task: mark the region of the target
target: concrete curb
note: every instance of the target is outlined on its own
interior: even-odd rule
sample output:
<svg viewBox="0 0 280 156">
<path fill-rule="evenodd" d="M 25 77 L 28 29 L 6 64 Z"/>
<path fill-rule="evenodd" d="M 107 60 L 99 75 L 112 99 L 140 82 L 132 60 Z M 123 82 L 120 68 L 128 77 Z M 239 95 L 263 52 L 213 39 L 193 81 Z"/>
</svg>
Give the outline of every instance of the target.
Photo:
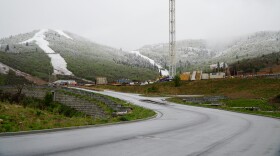
<svg viewBox="0 0 280 156">
<path fill-rule="evenodd" d="M 146 121 L 154 119 L 158 118 L 157 117 L 160 113 L 156 111 L 155 110 L 156 114 L 150 117 L 142 119 L 133 120 L 129 121 L 125 121 L 112 123 L 100 124 L 94 125 L 80 126 L 72 127 L 56 128 L 52 129 L 34 130 L 28 131 L 12 132 L 0 133 L 0 137 L 18 136 L 23 135 L 38 134 L 45 133 L 49 133 L 62 131 L 66 131 L 80 129 L 92 128 L 97 127 L 101 127 L 114 125 L 125 124 L 133 123 L 142 121 Z"/>
</svg>

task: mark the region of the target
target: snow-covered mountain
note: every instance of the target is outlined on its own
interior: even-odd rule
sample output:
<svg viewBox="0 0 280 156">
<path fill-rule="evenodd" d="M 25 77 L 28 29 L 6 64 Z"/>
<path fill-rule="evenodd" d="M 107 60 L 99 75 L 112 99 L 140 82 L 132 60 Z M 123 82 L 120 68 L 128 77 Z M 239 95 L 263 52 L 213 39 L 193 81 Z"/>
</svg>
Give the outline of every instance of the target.
<svg viewBox="0 0 280 156">
<path fill-rule="evenodd" d="M 176 66 L 180 66 L 187 67 L 191 65 L 199 64 L 203 62 L 209 58 L 214 57 L 218 52 L 217 50 L 211 49 L 207 46 L 207 42 L 204 40 L 185 40 L 181 41 L 177 41 L 176 47 L 177 49 L 177 54 L 178 65 Z M 168 57 L 169 53 L 169 44 L 165 43 L 160 43 L 162 44 L 148 45 L 147 45 L 139 49 L 138 51 L 142 54 L 154 60 L 158 63 L 165 68 L 167 68 L 169 59 Z"/>
<path fill-rule="evenodd" d="M 55 75 L 74 76 L 87 79 L 92 80 L 99 76 L 105 76 L 111 81 L 123 78 L 128 78 L 134 80 L 144 80 L 155 79 L 159 74 L 158 66 L 149 59 L 131 52 L 128 52 L 102 45 L 94 43 L 84 38 L 69 32 L 60 30 L 42 29 L 27 33 L 0 39 L 0 62 L 1 62 L 21 71 L 37 76 L 44 79 L 48 79 L 49 74 Z"/>
<path fill-rule="evenodd" d="M 280 31 L 261 31 L 263 32 L 259 32 L 245 36 L 241 37 L 240 38 L 233 41 L 223 50 L 221 54 L 215 57 L 215 59 L 222 60 L 222 59 L 227 60 L 230 62 L 232 62 L 236 61 L 236 59 L 252 58 L 271 53 L 280 51 Z"/>
<path fill-rule="evenodd" d="M 134 80 L 142 80 L 155 79 L 159 74 L 159 70 L 162 75 L 168 75 L 168 51 L 169 47 L 167 43 L 156 44 L 152 45 L 147 45 L 135 51 L 129 52 L 98 44 L 75 34 L 66 31 L 46 29 L 41 29 L 27 33 L 0 39 L 0 62 L 16 70 L 47 80 L 49 79 L 49 75 L 60 75 L 69 76 L 93 80 L 97 77 L 102 76 L 106 77 L 111 81 L 123 78 L 128 78 Z M 219 62 L 224 62 L 228 64 L 244 59 L 257 57 L 262 55 L 280 51 L 280 31 L 272 32 L 259 32 L 238 38 L 226 44 L 213 45 L 211 42 L 204 40 L 187 40 L 177 41 L 177 66 L 181 72 L 205 67 L 204 69 L 209 68 L 209 65 Z"/>
<path fill-rule="evenodd" d="M 58 53 L 57 54 L 54 50 L 49 47 L 49 42 L 44 38 L 46 38 L 45 34 L 50 30 L 47 29 L 43 29 L 38 32 L 31 38 L 25 41 L 19 43 L 21 44 L 25 44 L 25 45 L 29 43 L 36 42 L 34 43 L 45 52 L 51 60 L 51 63 L 54 70 L 53 74 L 58 75 L 73 75 L 72 72 L 67 69 L 67 64 L 63 57 Z M 74 40 L 66 34 L 59 30 L 60 31 L 55 30 L 57 33 L 69 39 L 70 39 Z"/>
<path fill-rule="evenodd" d="M 231 63 L 240 60 L 248 58 L 252 58 L 257 57 L 261 55 L 280 51 L 280 31 L 264 31 L 262 32 L 258 32 L 238 38 L 226 43 L 227 44 L 221 43 L 217 45 L 219 46 L 213 45 L 211 41 L 203 40 L 187 40 L 177 41 L 176 48 L 177 46 L 177 66 L 182 70 L 191 70 L 196 68 L 209 67 L 209 65 L 214 63 L 221 62 Z M 162 44 L 147 45 L 137 50 L 142 54 L 154 60 L 162 66 L 167 68 L 168 64 L 168 53 L 169 45 L 166 43 L 160 43 Z"/>
</svg>

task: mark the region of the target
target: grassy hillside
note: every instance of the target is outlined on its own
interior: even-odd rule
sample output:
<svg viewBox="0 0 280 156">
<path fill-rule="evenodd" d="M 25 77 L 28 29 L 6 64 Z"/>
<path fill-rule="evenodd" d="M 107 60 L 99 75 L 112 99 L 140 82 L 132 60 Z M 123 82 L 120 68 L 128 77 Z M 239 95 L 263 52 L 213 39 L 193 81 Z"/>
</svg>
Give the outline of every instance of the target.
<svg viewBox="0 0 280 156">
<path fill-rule="evenodd" d="M 128 78 L 132 80 L 145 80 L 154 79 L 158 76 L 158 72 L 157 71 L 153 71 L 146 68 L 142 68 L 130 66 L 120 65 L 122 64 L 116 64 L 111 61 L 107 60 L 100 60 L 96 58 L 94 59 L 84 56 L 80 56 L 78 60 L 77 58 L 73 56 L 65 55 L 65 58 L 68 63 L 68 69 L 74 72 L 75 75 L 86 78 L 86 79 L 93 80 L 98 76 L 103 76 L 107 77 L 108 81 L 111 81 L 116 80 L 122 78 Z"/>
<path fill-rule="evenodd" d="M 280 79 L 239 79 L 235 78 L 235 79 L 208 80 L 197 81 L 193 81 L 181 82 L 181 87 L 174 87 L 174 82 L 170 82 L 158 83 L 153 84 L 144 86 L 100 86 L 98 87 L 110 89 L 123 92 L 127 92 L 144 94 L 153 95 L 224 95 L 234 99 L 239 98 L 270 98 L 274 97 L 280 93 Z"/>
<path fill-rule="evenodd" d="M 33 83 L 27 80 L 23 77 L 19 76 L 15 76 L 17 75 L 12 71 L 10 70 L 8 74 L 4 75 L 6 74 L 0 74 L 0 85 L 11 85 L 26 84 L 31 84 Z"/>
<path fill-rule="evenodd" d="M 48 78 L 48 74 L 53 71 L 53 69 L 50 63 L 50 60 L 46 54 L 45 54 L 40 50 L 36 51 L 20 53 L 13 53 L 1 52 L 0 50 L 0 62 L 1 62 L 11 67 L 38 77 L 47 80 Z"/>
<path fill-rule="evenodd" d="M 32 130 L 48 129 L 53 128 L 67 127 L 74 126 L 79 126 L 83 125 L 94 124 L 95 122 L 92 118 L 88 117 L 74 116 L 76 117 L 69 117 L 55 113 L 45 110 L 41 110 L 37 108 L 27 107 L 26 108 L 21 105 L 11 104 L 4 102 L 0 102 L 0 117 L 3 121 L 0 125 L 0 133 L 3 132 L 27 131 Z"/>
<path fill-rule="evenodd" d="M 134 54 L 117 49 L 95 43 L 77 35 L 67 32 L 73 39 L 68 39 L 52 30 L 45 33 L 45 38 L 50 44 L 49 46 L 57 53 L 58 53 L 66 60 L 68 69 L 74 73 L 74 75 L 80 78 L 85 78 L 91 80 L 95 80 L 96 77 L 103 76 L 107 77 L 110 82 L 121 78 L 128 78 L 134 80 L 146 80 L 155 79 L 159 76 L 158 70 L 154 65 L 150 64 L 148 60 L 146 60 L 141 57 Z M 33 42 L 24 44 L 19 44 L 19 43 L 28 39 L 32 38 L 37 31 L 34 31 L 29 33 L 13 36 L 6 38 L 0 39 L 0 62 L 14 68 L 38 77 L 47 80 L 49 73 L 53 73 L 53 69 L 50 62 L 50 58 Z"/>
<path fill-rule="evenodd" d="M 237 112 L 249 114 L 265 116 L 271 117 L 280 118 L 280 107 L 277 105 L 271 104 L 267 102 L 269 101 L 262 99 L 239 99 L 229 100 L 225 100 L 218 102 L 222 105 L 217 105 L 201 104 L 192 103 L 184 101 L 184 98 L 177 97 L 166 99 L 169 101 L 181 104 L 194 106 L 211 108 L 216 109 L 222 109 L 224 110 Z"/>
<path fill-rule="evenodd" d="M 69 33 L 75 39 L 73 40 L 63 38 L 51 30 L 47 35 L 47 39 L 50 43 L 50 47 L 60 54 L 66 60 L 68 68 L 71 71 L 77 76 L 92 80 L 99 76 L 103 76 L 107 77 L 109 81 L 116 80 L 122 78 L 128 78 L 132 80 L 144 80 L 155 79 L 159 75 L 158 70 L 153 67 L 148 61 L 134 55 L 130 55 L 129 53 L 106 46 L 94 43 L 80 37 L 76 35 Z"/>
<path fill-rule="evenodd" d="M 246 73 L 250 73 L 259 72 L 265 69 L 265 68 L 271 68 L 271 70 L 266 72 L 272 72 L 270 73 L 276 72 L 280 72 L 280 69 L 279 71 L 277 70 L 279 65 L 280 65 L 280 52 L 276 52 L 274 53 L 273 53 L 254 58 L 241 60 L 242 61 L 238 61 L 230 65 L 232 71 L 233 70 L 241 70 L 245 72 Z"/>
<path fill-rule="evenodd" d="M 139 119 L 143 119 L 154 116 L 156 114 L 154 111 L 138 106 L 131 104 L 116 98 L 105 96 L 103 97 L 109 99 L 122 106 L 131 108 L 133 110 L 127 114 L 121 115 L 115 115 L 111 112 L 106 117 L 102 118 L 93 118 L 68 106 L 62 104 L 52 100 L 53 98 L 51 93 L 46 94 L 43 100 L 30 97 L 27 97 L 22 94 L 5 92 L 5 90 L 0 90 L 0 132 L 7 132 L 24 131 L 46 129 L 89 125 L 101 124 L 135 120 Z M 77 94 L 69 92 L 68 96 L 74 96 L 85 99 L 91 99 L 89 94 Z M 96 104 L 106 112 L 108 108 L 104 103 L 100 105 Z M 97 100 L 95 103 L 99 103 Z"/>
<path fill-rule="evenodd" d="M 143 86 L 98 86 L 99 88 L 108 89 L 124 92 L 143 94 L 146 96 L 161 96 L 184 95 L 223 95 L 229 98 L 224 100 L 214 103 L 214 104 L 218 103 L 220 105 L 211 105 L 207 102 L 203 103 L 193 103 L 184 101 L 184 97 L 175 96 L 166 100 L 181 104 L 189 105 L 194 106 L 212 108 L 238 112 L 280 118 L 280 79 L 225 79 L 223 80 L 192 81 L 185 82 L 181 82 L 181 86 L 175 88 L 174 82 L 169 82 L 159 83 Z"/>
</svg>

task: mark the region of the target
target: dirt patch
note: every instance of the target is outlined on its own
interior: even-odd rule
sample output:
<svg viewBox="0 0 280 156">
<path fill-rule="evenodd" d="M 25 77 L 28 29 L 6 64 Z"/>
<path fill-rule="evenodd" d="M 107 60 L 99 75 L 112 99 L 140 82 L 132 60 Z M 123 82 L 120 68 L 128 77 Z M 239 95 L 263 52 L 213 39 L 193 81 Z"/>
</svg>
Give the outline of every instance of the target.
<svg viewBox="0 0 280 156">
<path fill-rule="evenodd" d="M 225 93 L 225 95 L 231 99 L 237 99 L 241 98 L 252 99 L 257 98 L 259 97 L 255 95 L 246 91 L 239 91 L 241 92 L 237 92 Z"/>
</svg>

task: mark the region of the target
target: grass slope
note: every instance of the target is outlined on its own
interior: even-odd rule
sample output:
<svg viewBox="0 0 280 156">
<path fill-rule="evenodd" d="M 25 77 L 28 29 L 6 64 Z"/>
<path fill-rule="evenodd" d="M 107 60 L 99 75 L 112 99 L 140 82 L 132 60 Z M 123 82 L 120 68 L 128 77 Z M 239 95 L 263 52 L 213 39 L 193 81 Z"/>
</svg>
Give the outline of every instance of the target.
<svg viewBox="0 0 280 156">
<path fill-rule="evenodd" d="M 253 58 L 249 59 L 243 59 L 245 60 L 238 61 L 230 65 L 231 69 L 234 70 L 241 70 L 246 73 L 250 73 L 262 71 L 262 69 L 267 68 L 271 68 L 271 73 L 276 72 L 280 72 L 279 68 L 277 71 L 275 67 L 280 65 L 280 52 L 276 52 L 278 53 L 273 53 L 265 55 L 263 55 L 260 57 Z"/>
<path fill-rule="evenodd" d="M 197 81 L 193 81 L 181 82 L 181 87 L 175 87 L 173 82 L 156 83 L 154 84 L 143 86 L 99 86 L 100 88 L 116 90 L 116 91 L 138 93 L 142 94 L 155 95 L 179 95 L 183 94 L 190 95 L 223 95 L 227 96 L 231 98 L 270 98 L 275 96 L 280 93 L 280 79 L 266 79 L 262 78 L 256 79 L 239 79 L 235 78 L 235 79 L 208 80 Z"/>
<path fill-rule="evenodd" d="M 280 85 L 280 79 L 267 79 L 262 78 L 258 79 L 224 79 L 218 80 L 196 81 L 181 82 L 181 86 L 175 88 L 174 82 L 157 83 L 155 84 L 143 86 L 98 86 L 101 88 L 105 89 L 110 89 L 118 91 L 144 94 L 147 96 L 156 96 L 179 95 L 226 95 L 230 99 L 221 101 L 222 105 L 220 106 L 214 106 L 202 104 L 197 104 L 186 102 L 182 98 L 178 97 L 169 98 L 168 101 L 169 101 L 181 104 L 226 110 L 250 114 L 254 114 L 272 117 L 280 117 L 280 105 L 279 101 Z M 256 110 L 251 110 L 245 107 L 254 107 L 259 108 Z"/>
<path fill-rule="evenodd" d="M 0 124 L 0 132 L 6 132 L 25 131 L 34 130 L 47 129 L 64 127 L 79 126 L 93 124 L 94 124 L 101 121 L 96 121 L 89 117 L 67 117 L 63 115 L 58 115 L 60 114 L 50 112 L 46 110 L 41 110 L 37 108 L 24 107 L 20 105 L 11 104 L 4 102 L 0 102 L 0 119 L 4 120 Z"/>
<path fill-rule="evenodd" d="M 249 114 L 266 116 L 280 118 L 280 107 L 275 105 L 269 104 L 267 100 L 261 99 L 237 99 L 223 100 L 221 103 L 223 104 L 220 106 L 214 106 L 202 104 L 197 104 L 186 102 L 182 98 L 174 97 L 176 98 L 171 98 L 167 99 L 168 101 L 180 104 L 195 106 L 201 107 L 205 107 L 210 108 L 219 109 L 237 112 Z M 250 107 L 254 107 L 259 109 L 256 110 L 250 109 Z"/>
<path fill-rule="evenodd" d="M 17 75 L 12 71 L 10 70 L 8 74 L 4 75 L 6 74 L 0 74 L 0 85 L 12 85 L 27 84 L 31 84 L 33 83 L 27 80 L 23 77 L 19 76 L 15 76 Z"/>
<path fill-rule="evenodd" d="M 30 52 L 18 53 L 14 53 L 0 52 L 0 62 L 1 62 L 11 67 L 38 77 L 43 79 L 46 80 L 48 79 L 48 74 L 53 71 L 53 69 L 50 63 L 50 58 L 40 50 L 36 51 L 38 52 Z"/>
<path fill-rule="evenodd" d="M 8 101 L 12 102 L 10 96 L 14 97 L 14 95 L 0 94 L 0 132 L 11 132 L 24 131 L 46 129 L 58 128 L 67 127 L 80 126 L 102 124 L 119 122 L 126 121 L 130 121 L 140 119 L 145 119 L 153 116 L 156 114 L 154 111 L 137 106 L 133 105 L 122 100 L 106 96 L 108 98 L 123 106 L 132 108 L 132 112 L 121 116 L 115 116 L 111 114 L 106 118 L 92 118 L 74 109 L 51 100 L 52 98 L 51 94 L 46 94 L 45 99 L 41 100 L 33 98 L 25 97 L 20 102 L 16 104 L 12 104 L 7 102 Z"/>
<path fill-rule="evenodd" d="M 153 71 L 146 68 L 139 68 L 130 66 L 126 66 L 121 64 L 116 64 L 113 62 L 109 60 L 104 60 L 96 58 L 93 58 L 85 56 L 80 56 L 79 59 L 76 59 L 76 56 L 66 55 L 64 55 L 65 60 L 68 62 L 68 69 L 78 76 L 81 77 L 91 80 L 95 80 L 96 77 L 101 76 L 107 77 L 108 81 L 111 81 L 116 80 L 122 78 L 128 78 L 132 80 L 144 80 L 155 79 L 158 74 L 158 72 L 157 71 Z"/>
<path fill-rule="evenodd" d="M 124 54 L 128 54 L 126 52 L 102 45 L 91 42 L 76 35 L 72 34 L 74 40 L 66 39 L 58 35 L 54 32 L 50 31 L 48 34 L 47 39 L 50 43 L 50 47 L 55 51 L 60 54 L 66 60 L 68 69 L 73 72 L 76 76 L 85 78 L 91 80 L 95 80 L 96 77 L 102 76 L 106 77 L 110 81 L 117 80 L 121 78 L 128 78 L 132 80 L 147 80 L 156 79 L 159 75 L 158 71 L 151 68 L 146 67 L 144 62 L 141 65 L 142 58 L 138 58 L 139 62 L 133 60 Z M 130 61 L 135 63 L 133 64 L 124 64 Z"/>
</svg>

